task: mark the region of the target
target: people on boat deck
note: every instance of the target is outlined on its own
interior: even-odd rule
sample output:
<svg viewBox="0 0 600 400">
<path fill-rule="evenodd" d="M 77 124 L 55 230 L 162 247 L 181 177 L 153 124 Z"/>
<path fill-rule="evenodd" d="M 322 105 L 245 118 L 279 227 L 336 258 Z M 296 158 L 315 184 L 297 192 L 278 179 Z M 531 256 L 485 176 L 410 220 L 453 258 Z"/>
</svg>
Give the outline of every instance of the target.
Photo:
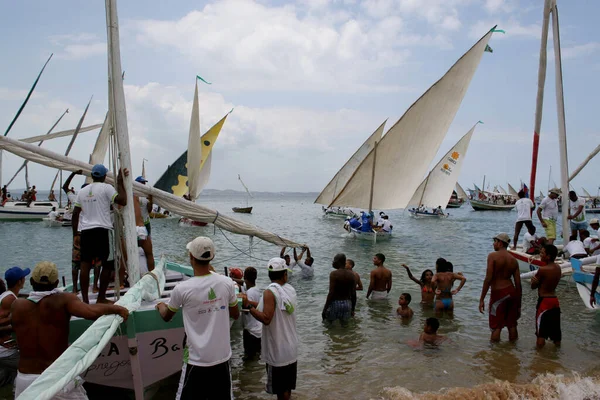
<svg viewBox="0 0 600 400">
<path fill-rule="evenodd" d="M 349 228 L 353 228 L 354 229 L 359 230 L 361 226 L 361 223 L 355 215 L 354 217 L 350 218 L 348 222 L 348 224 Z M 349 229 L 348 229 L 349 231 L 351 230 Z"/>
<path fill-rule="evenodd" d="M 150 215 L 152 211 L 153 207 L 153 198 L 151 194 L 147 197 L 140 197 L 138 202 L 140 207 L 143 221 L 144 225 L 145 226 L 149 236 L 151 236 Z M 138 176 L 135 181 L 144 185 L 148 182 L 143 176 Z"/>
<path fill-rule="evenodd" d="M 242 316 L 243 328 L 243 343 L 245 358 L 250 359 L 254 358 L 261 353 L 262 324 L 256 318 L 249 314 L 249 309 L 244 307 Z M 259 290 L 256 286 L 257 270 L 252 267 L 247 267 L 243 273 L 243 278 L 244 284 L 241 296 L 243 303 L 250 304 L 254 307 L 258 307 L 260 300 L 261 294 Z"/>
<path fill-rule="evenodd" d="M 590 256 L 595 256 L 600 255 L 600 239 L 596 236 L 590 236 L 590 233 L 587 229 L 580 233 L 583 240 L 583 244 L 586 251 Z"/>
<path fill-rule="evenodd" d="M 169 322 L 178 311 L 182 309 L 185 333 L 187 337 L 188 356 L 184 361 L 176 399 L 232 399 L 232 389 L 229 359 L 231 355 L 229 318 L 237 319 L 239 315 L 238 303 L 235 290 L 235 282 L 228 277 L 214 273 L 210 269 L 210 263 L 214 258 L 216 253 L 212 239 L 205 237 L 197 237 L 186 245 L 195 278 L 180 282 L 173 290 L 168 305 L 162 302 L 158 303 L 156 307 L 163 320 Z"/>
<path fill-rule="evenodd" d="M 314 268 L 313 264 L 315 259 L 311 255 L 310 250 L 308 246 L 303 246 L 301 252 L 299 256 L 297 255 L 296 248 L 293 249 L 294 261 L 295 259 L 294 269 L 297 265 L 301 270 L 301 276 L 304 278 L 309 278 L 313 277 L 314 273 Z M 307 256 L 303 262 L 302 260 L 303 256 L 306 251 Z"/>
<path fill-rule="evenodd" d="M 345 268 L 351 270 L 353 273 L 355 277 L 356 285 L 356 291 L 362 291 L 363 289 L 363 285 L 359 274 L 355 271 L 353 271 L 354 265 L 355 267 L 355 262 L 351 259 L 347 259 L 346 261 Z"/>
<path fill-rule="evenodd" d="M 577 239 L 577 234 L 573 233 L 570 238 L 568 244 L 564 245 L 562 250 L 558 255 L 566 255 L 573 258 L 580 259 L 584 258 L 588 256 L 587 252 L 584 246 L 583 242 Z"/>
<path fill-rule="evenodd" d="M 293 268 L 294 268 L 296 264 L 296 259 L 292 260 L 289 254 L 285 254 L 287 247 L 285 246 L 281 249 L 280 254 L 280 258 L 284 259 L 286 266 L 289 270 L 291 272 L 293 272 Z"/>
<path fill-rule="evenodd" d="M 281 258 L 272 258 L 267 265 L 268 274 L 271 283 L 264 291 L 257 308 L 246 301 L 242 306 L 250 308 L 250 314 L 263 324 L 261 358 L 266 363 L 267 375 L 266 389 L 267 393 L 277 395 L 277 399 L 290 399 L 292 391 L 296 389 L 297 367 L 297 350 L 298 342 L 296 324 L 297 295 L 295 289 L 288 283 L 288 268 L 286 262 Z"/>
<path fill-rule="evenodd" d="M 513 241 L 513 250 L 517 249 L 516 248 L 522 226 L 525 225 L 528 231 L 532 228 L 536 229 L 535 228 L 532 222 L 532 217 L 531 213 L 536 207 L 532 200 L 526 197 L 525 192 L 521 189 L 518 193 L 519 200 L 516 201 L 515 206 L 517 213 L 517 220 L 515 226 L 514 236 Z"/>
<path fill-rule="evenodd" d="M 377 253 L 373 258 L 373 264 L 376 268 L 371 271 L 370 276 L 370 282 L 366 297 L 368 299 L 372 296 L 372 300 L 378 300 L 387 299 L 387 298 L 392 286 L 392 272 L 384 266 L 385 259 L 386 259 L 385 255 L 381 253 Z"/>
<path fill-rule="evenodd" d="M 372 232 L 373 228 L 373 222 L 372 215 L 364 212 L 365 211 L 361 211 L 361 225 L 360 230 L 363 232 Z"/>
<path fill-rule="evenodd" d="M 146 272 L 154 270 L 155 265 L 153 251 L 152 241 L 148 231 L 144 223 L 143 214 L 144 209 L 141 205 L 140 198 L 134 194 L 133 198 L 137 237 L 137 241 L 138 247 L 142 248 L 147 261 L 147 270 Z M 120 272 L 124 274 L 126 269 L 121 267 Z M 124 276 L 121 282 L 124 282 Z"/>
<path fill-rule="evenodd" d="M 5 273 L 6 287 L 2 281 L 3 288 L 0 292 L 0 387 L 13 383 L 17 375 L 19 359 L 19 352 L 17 346 L 17 342 L 13 340 L 11 334 L 13 331 L 10 320 L 11 306 L 18 297 L 19 293 L 24 287 L 26 277 L 31 272 L 29 268 L 23 269 L 17 266 L 8 269 Z"/>
<path fill-rule="evenodd" d="M 53 221 L 58 221 L 62 220 L 59 213 L 56 211 L 56 207 L 52 207 L 51 211 L 48 214 L 48 218 Z"/>
<path fill-rule="evenodd" d="M 55 190 L 51 189 L 48 195 L 48 200 L 51 201 L 56 201 L 56 197 L 54 193 L 54 191 Z"/>
<path fill-rule="evenodd" d="M 600 238 L 600 232 L 597 231 L 600 229 L 600 220 L 596 218 L 594 218 L 590 220 L 590 226 L 593 231 L 592 233 L 591 231 L 591 236 L 596 236 Z"/>
<path fill-rule="evenodd" d="M 347 260 L 345 254 L 339 253 L 334 256 L 332 266 L 334 269 L 329 276 L 329 291 L 322 312 L 322 319 L 332 323 L 338 320 L 344 326 L 354 314 L 356 303 L 356 278 L 352 271 L 345 268 Z"/>
<path fill-rule="evenodd" d="M 397 315 L 404 319 L 408 319 L 412 318 L 414 313 L 413 311 L 409 306 L 409 305 L 411 301 L 411 295 L 408 293 L 402 293 L 399 298 L 398 302 L 399 306 L 396 311 L 397 311 Z"/>
<path fill-rule="evenodd" d="M 454 305 L 452 296 L 457 294 L 462 288 L 466 282 L 466 278 L 460 273 L 453 273 L 453 264 L 442 258 L 439 258 L 436 262 L 436 272 L 432 279 L 432 283 L 435 287 L 435 292 L 436 296 L 435 303 L 435 309 L 437 313 L 446 312 L 453 313 Z M 456 280 L 461 281 L 457 289 L 452 289 L 453 285 Z"/>
<path fill-rule="evenodd" d="M 523 252 L 530 254 L 536 250 L 536 243 L 539 239 L 536 233 L 536 227 L 532 224 L 531 226 L 527 226 L 527 231 L 524 236 L 522 243 Z"/>
<path fill-rule="evenodd" d="M 543 199 L 537 210 L 537 215 L 542 225 L 545 229 L 545 236 L 549 244 L 553 244 L 556 237 L 556 222 L 558 218 L 558 207 L 557 200 L 561 193 L 561 190 L 557 188 L 551 188 L 549 192 L 548 196 Z"/>
<path fill-rule="evenodd" d="M 383 215 L 382 219 L 382 223 L 376 227 L 376 230 L 378 231 L 389 232 L 387 233 L 391 232 L 393 227 L 389 218 L 387 215 Z"/>
<path fill-rule="evenodd" d="M 379 213 L 379 217 L 376 224 L 377 227 L 382 227 L 383 225 L 384 220 L 384 216 L 387 215 L 382 211 L 380 212 Z"/>
<path fill-rule="evenodd" d="M 77 175 L 83 174 L 83 170 L 78 170 L 71 173 L 67 178 L 62 187 L 62 189 L 66 195 L 68 200 L 67 204 L 67 208 L 69 208 L 69 214 L 65 213 L 65 219 L 72 220 L 72 210 L 75 204 L 77 196 L 73 187 L 69 187 L 73 178 Z"/>
<path fill-rule="evenodd" d="M 441 206 L 441 205 L 437 207 L 439 208 L 434 209 L 432 212 L 437 215 L 444 215 L 444 212 Z"/>
<path fill-rule="evenodd" d="M 585 199 L 581 198 L 577 196 L 576 192 L 571 190 L 569 193 L 569 214 L 567 218 L 570 220 L 570 229 L 575 235 L 579 234 L 581 237 L 581 232 L 587 228 L 587 225 L 585 213 Z"/>
<path fill-rule="evenodd" d="M 432 282 L 433 272 L 429 269 L 424 270 L 421 275 L 421 279 L 416 279 L 413 275 L 408 265 L 402 263 L 402 266 L 406 269 L 409 279 L 418 284 L 421 288 L 421 304 L 430 305 L 431 307 L 434 303 L 435 295 L 435 287 Z"/>
<path fill-rule="evenodd" d="M 33 201 L 37 201 L 37 192 L 36 187 L 35 185 L 31 187 L 27 193 L 26 198 L 27 203 L 27 207 L 31 207 L 30 206 Z"/>
<path fill-rule="evenodd" d="M 36 265 L 31 274 L 30 282 L 33 288 L 27 299 L 20 298 L 14 301 L 12 308 L 12 325 L 19 345 L 20 357 L 17 376 L 15 382 L 15 398 L 34 382 L 68 347 L 69 325 L 72 316 L 93 320 L 105 315 L 116 314 L 126 320 L 129 314 L 126 308 L 110 304 L 96 304 L 90 305 L 83 302 L 74 294 L 57 290 L 59 279 L 58 269 L 54 263 L 47 261 L 42 261 Z M 82 385 L 83 381 L 78 377 L 59 392 L 55 398 L 66 399 L 87 399 L 86 393 Z"/>
<path fill-rule="evenodd" d="M 109 238 L 109 231 L 113 229 L 113 224 L 111 216 L 111 207 L 113 203 L 123 206 L 127 205 L 127 200 L 122 176 L 128 176 L 130 172 L 126 169 L 120 170 L 117 179 L 117 190 L 111 185 L 104 183 L 108 170 L 103 164 L 96 164 L 92 169 L 91 174 L 93 182 L 80 190 L 77 196 L 73 213 L 72 223 L 73 235 L 77 236 L 81 232 L 80 240 L 81 254 L 81 268 L 80 281 L 82 300 L 88 304 L 89 272 L 93 262 L 96 258 L 101 266 L 100 281 L 97 302 L 101 303 L 106 301 L 106 292 L 112 272 L 114 268 L 114 263 L 107 263 L 111 245 Z"/>
<path fill-rule="evenodd" d="M 502 328 L 508 328 L 510 341 L 516 341 L 518 337 L 517 325 L 521 312 L 521 303 L 522 291 L 519 267 L 517 261 L 507 250 L 510 243 L 510 237 L 505 233 L 500 233 L 493 238 L 493 245 L 494 251 L 488 255 L 486 273 L 483 284 L 479 305 L 479 311 L 483 314 L 485 307 L 485 298 L 489 289 L 491 289 L 490 299 L 488 307 L 489 319 L 489 326 L 492 331 L 490 341 L 495 342 L 500 341 Z"/>
<path fill-rule="evenodd" d="M 561 268 L 555 262 L 557 254 L 557 248 L 553 245 L 545 245 L 541 252 L 541 258 L 545 265 L 541 266 L 531 280 L 531 289 L 538 289 L 538 300 L 536 308 L 536 335 L 537 337 L 536 346 L 541 349 L 545 344 L 546 339 L 552 340 L 556 346 L 560 346 L 562 336 L 560 322 L 560 305 L 555 290 L 562 276 Z"/>
</svg>

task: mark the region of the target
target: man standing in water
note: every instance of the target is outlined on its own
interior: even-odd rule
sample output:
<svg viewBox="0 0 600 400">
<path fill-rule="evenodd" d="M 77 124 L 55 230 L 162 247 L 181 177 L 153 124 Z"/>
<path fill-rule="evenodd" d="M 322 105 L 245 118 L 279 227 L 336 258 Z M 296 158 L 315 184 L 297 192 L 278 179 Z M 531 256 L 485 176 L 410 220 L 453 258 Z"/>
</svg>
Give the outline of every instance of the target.
<svg viewBox="0 0 600 400">
<path fill-rule="evenodd" d="M 59 276 L 56 264 L 44 261 L 37 264 L 31 274 L 30 282 L 33 288 L 27 299 L 16 299 L 12 306 L 12 326 L 15 331 L 20 350 L 20 358 L 17 376 L 15 382 L 15 397 L 17 397 L 43 373 L 68 347 L 69 326 L 71 317 L 74 316 L 90 320 L 94 320 L 104 315 L 116 314 L 126 320 L 129 314 L 128 310 L 122 306 L 99 304 L 91 305 L 84 303 L 74 294 L 55 290 L 59 282 Z M 87 398 L 80 377 L 58 392 L 62 399 L 72 398 L 77 399 Z"/>
<path fill-rule="evenodd" d="M 556 237 L 556 222 L 558 218 L 558 208 L 557 199 L 561 193 L 561 190 L 557 188 L 553 188 L 549 190 L 549 195 L 543 199 L 537 210 L 537 215 L 542 225 L 545 229 L 545 236 L 549 244 L 553 244 Z"/>
<path fill-rule="evenodd" d="M 486 273 L 480 298 L 479 309 L 480 313 L 484 313 L 484 303 L 487 292 L 491 288 L 489 308 L 489 325 L 492 332 L 490 341 L 495 342 L 500 341 L 501 332 L 504 327 L 508 328 L 510 341 L 518 340 L 517 322 L 520 317 L 522 289 L 518 264 L 515 258 L 506 250 L 511 241 L 507 233 L 500 233 L 494 239 L 493 245 L 494 251 L 488 255 Z"/>
<path fill-rule="evenodd" d="M 552 340 L 556 346 L 560 346 L 562 336 L 560 322 L 560 305 L 555 293 L 555 290 L 561 278 L 562 274 L 561 268 L 555 262 L 558 251 L 554 245 L 545 245 L 540 252 L 541 258 L 546 265 L 540 267 L 532 279 L 531 284 L 531 289 L 538 289 L 538 300 L 536 308 L 536 346 L 540 348 L 544 347 L 546 338 Z"/>
<path fill-rule="evenodd" d="M 118 192 L 111 185 L 104 183 L 108 170 L 103 164 L 96 164 L 92 169 L 91 174 L 93 182 L 79 191 L 73 212 L 72 227 L 74 237 L 79 235 L 78 228 L 81 233 L 80 243 L 81 251 L 81 272 L 80 279 L 82 300 L 88 304 L 89 272 L 95 259 L 99 260 L 102 267 L 100 277 L 100 284 L 97 303 L 107 302 L 106 293 L 114 265 L 110 268 L 107 262 L 110 251 L 109 231 L 113 229 L 110 207 L 114 203 L 125 206 L 127 201 L 123 179 L 123 175 L 128 176 L 130 172 L 126 169 L 120 171 L 117 180 Z"/>
<path fill-rule="evenodd" d="M 352 271 L 345 268 L 346 262 L 346 255 L 340 253 L 335 256 L 331 265 L 335 270 L 330 273 L 329 280 L 329 290 L 322 313 L 322 318 L 332 323 L 338 318 L 343 326 L 354 314 L 356 303 L 356 278 Z"/>
<path fill-rule="evenodd" d="M 366 298 L 369 299 L 370 295 L 373 294 L 372 300 L 386 299 L 392 287 L 392 272 L 384 266 L 385 259 L 385 255 L 381 253 L 377 253 L 373 258 L 373 263 L 376 267 L 370 274 L 370 282 Z"/>
<path fill-rule="evenodd" d="M 267 267 L 271 283 L 264 291 L 257 308 L 245 299 L 243 306 L 249 308 L 251 315 L 263 324 L 261 344 L 261 358 L 266 364 L 267 375 L 266 392 L 277 395 L 277 400 L 289 400 L 292 392 L 296 388 L 297 370 L 297 340 L 296 317 L 297 298 L 295 289 L 288 283 L 288 269 L 284 259 L 275 257 L 270 260 Z"/>
</svg>

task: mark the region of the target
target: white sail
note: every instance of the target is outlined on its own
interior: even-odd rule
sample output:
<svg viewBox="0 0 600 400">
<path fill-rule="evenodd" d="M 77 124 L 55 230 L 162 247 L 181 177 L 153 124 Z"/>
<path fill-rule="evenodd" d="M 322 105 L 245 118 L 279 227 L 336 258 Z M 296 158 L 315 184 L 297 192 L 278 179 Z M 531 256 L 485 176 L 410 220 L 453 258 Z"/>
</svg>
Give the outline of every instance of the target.
<svg viewBox="0 0 600 400">
<path fill-rule="evenodd" d="M 187 167 L 188 175 L 188 191 L 191 199 L 196 200 L 201 192 L 200 184 L 200 173 L 202 158 L 202 152 L 200 126 L 199 115 L 198 90 L 198 84 L 196 79 L 194 96 L 191 116 L 188 140 Z M 207 183 L 210 172 L 208 172 L 208 176 L 204 176 L 202 177 Z M 204 167 L 207 167 L 206 162 Z M 208 166 L 210 170 L 210 164 Z"/>
<path fill-rule="evenodd" d="M 431 171 L 415 192 L 408 204 L 408 207 L 416 207 L 423 205 L 428 208 L 437 208 L 439 205 L 444 211 L 456 185 L 472 135 L 475 129 L 475 125 L 444 155 Z"/>
<path fill-rule="evenodd" d="M 468 199 L 468 195 L 458 182 L 456 184 L 455 190 L 456 188 L 457 194 L 459 199 L 466 200 Z"/>
<path fill-rule="evenodd" d="M 498 189 L 499 193 L 505 195 L 507 195 L 508 194 L 506 190 L 501 186 L 499 184 Z"/>
<path fill-rule="evenodd" d="M 374 147 L 375 142 L 380 141 L 387 120 L 382 123 L 360 147 L 336 174 L 315 200 L 315 203 L 329 206 L 339 193 L 343 190 L 357 168 Z"/>
<path fill-rule="evenodd" d="M 71 136 L 76 132 L 76 129 L 72 129 L 70 130 L 60 131 L 52 134 L 40 135 L 28 138 L 20 139 L 22 141 L 28 143 L 35 143 L 41 141 L 45 141 L 53 139 L 62 137 Z M 96 124 L 80 128 L 78 134 L 95 130 L 102 127 L 104 124 Z"/>
<path fill-rule="evenodd" d="M 90 165 L 103 164 L 107 153 L 109 144 L 110 136 L 110 123 L 109 112 L 106 113 L 104 122 L 101 127 L 100 131 L 97 137 L 94 148 L 89 158 Z M 92 178 L 90 177 L 86 177 L 86 183 L 92 183 Z M 110 98 L 109 103 L 110 105 Z"/>
<path fill-rule="evenodd" d="M 368 208 L 372 201 L 372 208 L 381 209 L 393 209 L 406 207 L 431 162 L 435 156 L 444 137 L 456 114 L 493 32 L 492 29 L 456 62 L 444 76 L 430 88 L 413 104 L 393 127 L 382 138 L 375 151 L 371 151 L 355 171 L 347 184 L 330 205 Z"/>
<path fill-rule="evenodd" d="M 518 198 L 518 193 L 508 182 L 508 193 L 515 198 Z"/>
</svg>

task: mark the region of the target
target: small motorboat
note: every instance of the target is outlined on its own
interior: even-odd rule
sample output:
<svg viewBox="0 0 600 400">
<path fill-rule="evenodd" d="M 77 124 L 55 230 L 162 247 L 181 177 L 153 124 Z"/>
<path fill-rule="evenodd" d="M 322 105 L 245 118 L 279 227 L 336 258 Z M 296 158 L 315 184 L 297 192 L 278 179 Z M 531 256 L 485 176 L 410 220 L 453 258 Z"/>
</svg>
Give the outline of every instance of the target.
<svg viewBox="0 0 600 400">
<path fill-rule="evenodd" d="M 253 207 L 251 206 L 249 207 L 234 207 L 232 208 L 233 212 L 239 213 L 243 213 L 250 214 L 252 211 Z"/>
</svg>

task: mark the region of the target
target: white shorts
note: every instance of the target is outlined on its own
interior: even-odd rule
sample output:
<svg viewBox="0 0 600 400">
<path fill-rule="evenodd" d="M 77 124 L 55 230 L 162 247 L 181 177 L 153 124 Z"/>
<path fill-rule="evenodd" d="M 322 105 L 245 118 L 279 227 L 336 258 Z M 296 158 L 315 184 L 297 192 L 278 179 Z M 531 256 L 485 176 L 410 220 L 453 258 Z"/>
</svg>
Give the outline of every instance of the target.
<svg viewBox="0 0 600 400">
<path fill-rule="evenodd" d="M 148 232 L 146 227 L 144 226 L 136 226 L 137 240 L 146 240 L 148 236 Z"/>
<path fill-rule="evenodd" d="M 88 398 L 85 390 L 82 386 L 84 382 L 80 377 L 77 377 L 55 395 L 52 399 L 57 400 L 87 400 Z M 15 380 L 15 399 L 36 380 L 41 375 L 37 374 L 24 374 L 20 372 L 17 372 L 17 376 Z"/>
<path fill-rule="evenodd" d="M 379 291 L 373 290 L 371 294 L 371 299 L 374 300 L 378 300 L 387 299 L 388 297 L 388 293 L 385 289 L 384 291 Z"/>
</svg>

